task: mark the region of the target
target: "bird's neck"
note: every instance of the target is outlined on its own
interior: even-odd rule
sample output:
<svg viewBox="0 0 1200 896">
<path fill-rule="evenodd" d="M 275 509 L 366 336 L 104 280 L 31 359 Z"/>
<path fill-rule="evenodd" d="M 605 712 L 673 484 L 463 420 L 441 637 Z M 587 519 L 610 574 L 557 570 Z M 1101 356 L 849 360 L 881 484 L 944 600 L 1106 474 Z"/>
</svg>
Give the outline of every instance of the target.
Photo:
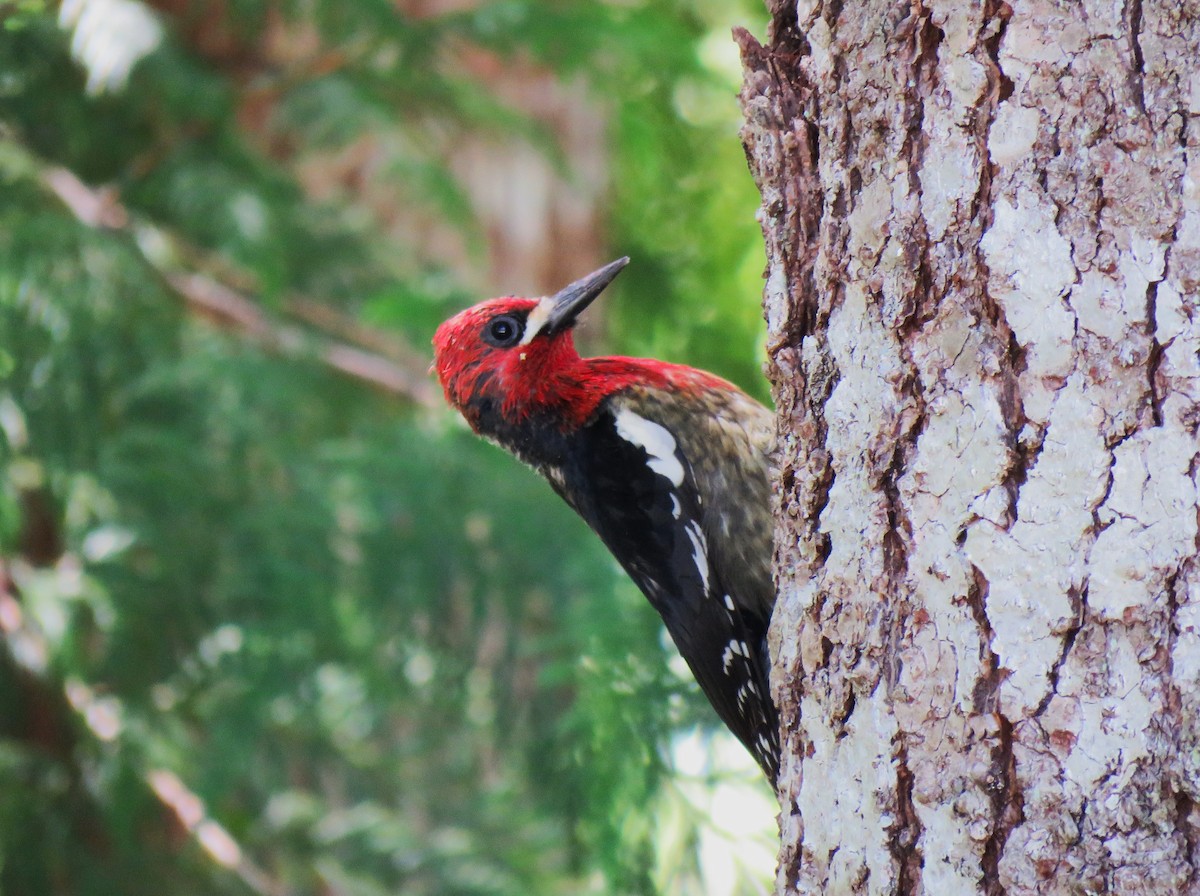
<svg viewBox="0 0 1200 896">
<path fill-rule="evenodd" d="M 664 396 L 692 396 L 710 389 L 727 390 L 736 388 L 720 378 L 694 368 L 647 359 L 613 356 L 582 359 L 572 351 L 570 356 L 551 359 L 531 355 L 492 381 L 493 389 L 480 391 L 463 412 L 477 433 L 497 443 L 544 474 L 552 468 L 561 467 L 579 436 L 595 421 L 614 397 L 639 389 L 650 389 Z"/>
<path fill-rule="evenodd" d="M 532 373 L 531 388 L 525 391 L 526 401 L 515 401 L 507 410 L 519 419 L 522 415 L 559 421 L 566 429 L 578 429 L 587 425 L 610 398 L 635 387 L 668 390 L 693 390 L 699 386 L 699 380 L 707 375 L 689 368 L 646 359 L 620 357 L 576 358 Z"/>
</svg>

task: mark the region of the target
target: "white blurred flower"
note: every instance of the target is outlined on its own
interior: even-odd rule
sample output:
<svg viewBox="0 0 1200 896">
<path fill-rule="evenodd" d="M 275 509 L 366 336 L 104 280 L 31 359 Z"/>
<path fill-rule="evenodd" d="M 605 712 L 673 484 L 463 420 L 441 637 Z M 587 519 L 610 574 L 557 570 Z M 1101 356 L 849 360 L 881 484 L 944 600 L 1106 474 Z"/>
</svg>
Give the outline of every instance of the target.
<svg viewBox="0 0 1200 896">
<path fill-rule="evenodd" d="M 63 0 L 59 16 L 60 26 L 72 32 L 71 53 L 87 71 L 87 91 L 92 95 L 123 88 L 134 65 L 158 46 L 164 36 L 162 27 L 151 11 L 142 3 L 135 0 Z"/>
<path fill-rule="evenodd" d="M 84 538 L 81 549 L 84 558 L 89 562 L 96 563 L 112 558 L 129 548 L 135 542 L 135 536 L 132 531 L 113 525 L 106 525 L 97 528 L 88 533 Z"/>
</svg>

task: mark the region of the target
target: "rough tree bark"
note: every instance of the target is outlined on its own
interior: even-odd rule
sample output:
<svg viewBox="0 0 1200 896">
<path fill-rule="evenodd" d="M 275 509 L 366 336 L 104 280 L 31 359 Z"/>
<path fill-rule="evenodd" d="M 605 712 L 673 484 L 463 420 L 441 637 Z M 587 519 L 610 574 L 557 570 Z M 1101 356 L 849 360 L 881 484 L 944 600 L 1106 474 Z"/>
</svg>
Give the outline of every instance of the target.
<svg viewBox="0 0 1200 896">
<path fill-rule="evenodd" d="M 1198 558 L 1200 365 L 1200 5 L 1194 0 L 828 0 L 772 1 L 773 24 L 766 47 L 739 31 L 745 68 L 743 140 L 759 190 L 769 262 L 765 299 L 773 386 L 780 426 L 776 558 L 780 596 L 772 631 L 775 695 L 784 716 L 785 762 L 781 782 L 779 894 L 1200 893 L 1200 562 Z"/>
</svg>

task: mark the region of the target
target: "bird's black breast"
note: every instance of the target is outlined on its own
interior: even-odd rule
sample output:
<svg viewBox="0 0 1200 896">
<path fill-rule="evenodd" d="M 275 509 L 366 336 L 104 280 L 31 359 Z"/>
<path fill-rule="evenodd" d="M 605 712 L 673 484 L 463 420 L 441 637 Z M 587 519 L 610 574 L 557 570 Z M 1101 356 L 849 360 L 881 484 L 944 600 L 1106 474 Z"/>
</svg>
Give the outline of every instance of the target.
<svg viewBox="0 0 1200 896">
<path fill-rule="evenodd" d="M 697 564 L 688 530 L 690 524 L 694 538 L 702 539 L 695 493 L 688 488 L 682 458 L 674 458 L 684 476 L 680 484 L 650 466 L 651 457 L 647 450 L 619 433 L 614 416 L 606 412 L 579 433 L 562 468 L 562 488 L 564 496 L 599 535 L 670 626 L 682 608 L 676 597 L 682 594 L 696 600 L 706 593 L 707 561 Z"/>
</svg>

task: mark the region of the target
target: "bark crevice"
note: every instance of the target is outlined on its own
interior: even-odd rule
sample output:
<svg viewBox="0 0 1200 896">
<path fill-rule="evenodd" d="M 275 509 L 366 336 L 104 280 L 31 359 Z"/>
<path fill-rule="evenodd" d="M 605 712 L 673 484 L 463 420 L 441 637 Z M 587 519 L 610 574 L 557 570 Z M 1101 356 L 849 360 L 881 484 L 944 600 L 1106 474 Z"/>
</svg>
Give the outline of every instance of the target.
<svg viewBox="0 0 1200 896">
<path fill-rule="evenodd" d="M 1185 790 L 1177 789 L 1174 796 L 1175 801 L 1174 810 L 1176 829 L 1184 841 L 1184 852 L 1189 860 L 1189 873 L 1185 882 L 1190 886 L 1195 886 L 1200 880 L 1198 869 L 1200 862 L 1200 808 L 1192 797 Z"/>
<path fill-rule="evenodd" d="M 1141 38 L 1143 25 L 1143 0 L 1128 0 L 1125 12 L 1128 22 L 1127 26 L 1130 39 L 1130 48 L 1133 64 L 1130 70 L 1129 85 L 1130 93 L 1141 114 L 1145 116 L 1147 107 L 1145 92 L 1145 65 Z"/>
<path fill-rule="evenodd" d="M 1059 681 L 1062 669 L 1067 662 L 1078 636 L 1083 629 L 1087 614 L 1087 599 L 1089 584 L 1085 581 L 1080 588 L 1071 587 L 1066 592 L 1071 603 L 1075 619 L 1060 636 L 1062 643 L 1059 655 L 1051 666 L 1047 674 L 1047 686 L 1046 691 L 1037 705 L 1031 713 L 1030 718 L 1036 720 L 1044 715 L 1050 703 L 1058 694 Z"/>
<path fill-rule="evenodd" d="M 889 847 L 897 863 L 896 893 L 915 893 L 920 887 L 923 860 L 920 845 L 923 828 L 917 815 L 913 801 L 915 781 L 908 764 L 907 751 L 901 740 L 896 745 L 897 787 L 897 810 L 896 823 L 890 834 Z"/>
<path fill-rule="evenodd" d="M 976 715 L 993 717 L 996 725 L 995 742 L 991 752 L 991 763 L 986 782 L 986 791 L 991 802 L 991 827 L 981 855 L 981 867 L 986 896 L 1002 896 L 1006 892 L 1000 882 L 1000 860 L 1013 829 L 1025 819 L 1023 795 L 1017 779 L 1012 724 L 1000 709 L 999 690 L 1005 677 L 999 658 L 993 647 L 994 631 L 986 611 L 989 582 L 979 568 L 972 565 L 972 580 L 967 597 L 976 624 L 983 635 L 980 646 L 984 669 L 973 694 L 973 709 Z"/>
<path fill-rule="evenodd" d="M 1146 304 L 1147 328 L 1150 339 L 1149 357 L 1147 362 L 1148 396 L 1153 426 L 1161 427 L 1164 421 L 1163 414 L 1162 392 L 1159 382 L 1159 372 L 1165 347 L 1157 338 L 1157 322 L 1158 280 L 1150 280 L 1146 290 Z"/>
</svg>

